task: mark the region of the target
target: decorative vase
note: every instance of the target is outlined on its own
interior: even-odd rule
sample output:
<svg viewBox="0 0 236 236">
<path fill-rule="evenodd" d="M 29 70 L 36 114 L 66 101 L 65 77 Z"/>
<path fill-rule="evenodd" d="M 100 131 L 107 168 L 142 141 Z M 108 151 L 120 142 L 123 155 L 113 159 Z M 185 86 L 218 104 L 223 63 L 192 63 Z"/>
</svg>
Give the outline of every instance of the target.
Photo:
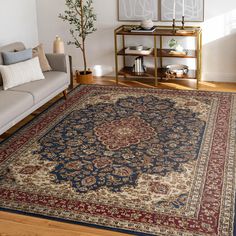
<svg viewBox="0 0 236 236">
<path fill-rule="evenodd" d="M 85 75 L 84 72 L 85 71 L 80 71 L 76 70 L 76 79 L 77 83 L 82 84 L 89 84 L 93 83 L 93 78 L 92 71 L 88 70 L 88 72 L 87 70 Z"/>
<path fill-rule="evenodd" d="M 141 26 L 142 28 L 147 30 L 151 29 L 154 25 L 153 21 L 150 19 L 146 20 L 144 20 L 141 22 Z"/>
<path fill-rule="evenodd" d="M 56 36 L 56 38 L 53 43 L 53 53 L 59 54 L 63 54 L 65 53 L 64 44 L 64 43 L 59 36 Z"/>
<path fill-rule="evenodd" d="M 175 49 L 177 52 L 184 52 L 184 48 L 179 44 L 178 44 Z"/>
</svg>

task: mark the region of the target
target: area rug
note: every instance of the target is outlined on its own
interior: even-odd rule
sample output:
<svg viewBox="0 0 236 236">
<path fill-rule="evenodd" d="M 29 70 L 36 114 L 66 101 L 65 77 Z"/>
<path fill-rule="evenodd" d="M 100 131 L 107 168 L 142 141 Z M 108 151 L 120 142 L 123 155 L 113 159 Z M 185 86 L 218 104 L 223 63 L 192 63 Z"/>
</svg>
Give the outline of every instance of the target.
<svg viewBox="0 0 236 236">
<path fill-rule="evenodd" d="M 196 91 L 186 91 L 98 86 L 81 86 L 70 93 L 67 101 L 60 100 L 0 145 L 0 170 L 5 173 L 0 181 L 0 208 L 4 210 L 119 231 L 137 235 L 179 235 L 186 236 L 195 235 L 233 236 L 234 220 L 236 142 L 236 95 L 232 93 L 223 93 Z"/>
</svg>

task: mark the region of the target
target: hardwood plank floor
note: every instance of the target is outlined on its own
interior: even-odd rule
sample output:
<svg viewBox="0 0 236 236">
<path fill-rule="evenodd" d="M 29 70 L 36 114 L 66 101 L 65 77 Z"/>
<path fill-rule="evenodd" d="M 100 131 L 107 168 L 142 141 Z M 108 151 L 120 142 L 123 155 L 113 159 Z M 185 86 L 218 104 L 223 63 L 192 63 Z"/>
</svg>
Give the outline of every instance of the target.
<svg viewBox="0 0 236 236">
<path fill-rule="evenodd" d="M 62 222 L 53 221 L 32 217 L 27 216 L 8 213 L 4 212 L 0 212 L 0 236 L 124 236 L 128 234 L 122 234 L 120 233 L 97 229 L 90 227 L 85 227 L 73 224 L 61 223 Z"/>
<path fill-rule="evenodd" d="M 43 219 L 32 217 L 16 214 L 9 213 L 0 211 L 0 236 L 123 236 L 128 235 L 116 232 L 98 229 L 71 224 L 64 223 Z M 200 85 L 199 90 L 212 91 L 236 92 L 236 83 L 225 83 L 205 82 L 201 82 Z M 18 129 L 28 122 L 37 115 L 52 104 L 61 97 L 64 95 L 59 95 L 48 103 L 39 109 L 12 128 L 2 135 L 0 137 L 0 141 L 3 140 L 11 135 Z M 167 89 L 194 89 L 194 84 L 190 82 L 184 81 L 185 82 L 180 81 L 177 83 L 163 83 L 159 84 L 158 88 Z M 146 84 L 139 81 L 130 81 L 122 80 L 119 84 L 120 86 L 135 87 L 150 87 L 154 88 L 153 82 Z M 107 77 L 105 78 L 95 78 L 93 84 L 109 85 L 116 85 L 114 78 Z"/>
</svg>

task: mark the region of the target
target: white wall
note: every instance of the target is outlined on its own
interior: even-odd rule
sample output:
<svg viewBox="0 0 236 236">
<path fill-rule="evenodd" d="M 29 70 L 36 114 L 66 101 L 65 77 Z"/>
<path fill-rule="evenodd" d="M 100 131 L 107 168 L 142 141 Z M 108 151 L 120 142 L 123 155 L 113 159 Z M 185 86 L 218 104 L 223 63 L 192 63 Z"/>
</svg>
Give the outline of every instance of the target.
<svg viewBox="0 0 236 236">
<path fill-rule="evenodd" d="M 35 46 L 38 42 L 37 16 L 36 11 L 36 0 L 0 0 L 0 45 L 8 44 L 16 41 L 20 41 L 24 42 L 27 47 L 31 47 Z"/>
<path fill-rule="evenodd" d="M 117 16 L 116 15 L 116 0 L 94 0 L 94 6 L 98 19 L 96 25 L 98 30 L 93 34 L 89 36 L 87 43 L 87 47 L 88 63 L 92 70 L 94 65 L 102 65 L 103 74 L 105 74 L 113 71 L 114 65 L 114 58 L 113 54 L 114 48 L 113 32 L 114 28 L 120 24 L 120 23 L 116 21 Z M 68 31 L 69 27 L 65 22 L 58 18 L 59 13 L 63 13 L 65 9 L 65 0 L 37 0 L 38 20 L 39 37 L 39 41 L 43 43 L 47 51 L 52 51 L 52 47 L 53 41 L 57 35 L 61 36 L 65 43 L 71 39 L 70 35 Z M 82 68 L 82 61 L 81 52 L 73 46 L 69 46 L 65 45 L 67 53 L 73 56 L 73 65 L 74 69 Z"/>
<path fill-rule="evenodd" d="M 205 22 L 201 24 L 203 28 L 203 79 L 209 81 L 232 81 L 236 82 L 236 0 L 230 0 L 225 1 L 219 0 L 205 0 Z M 97 25 L 98 31 L 90 36 L 87 43 L 88 47 L 88 61 L 91 68 L 93 68 L 97 64 L 99 69 L 101 67 L 102 74 L 114 73 L 114 46 L 113 29 L 122 23 L 117 21 L 117 0 L 94 0 L 94 5 L 95 11 L 98 17 Z M 52 50 L 52 43 L 56 35 L 60 35 L 65 42 L 71 39 L 68 31 L 69 27 L 58 18 L 59 13 L 63 13 L 65 8 L 64 4 L 65 0 L 37 0 L 38 21 L 39 39 L 45 46 L 48 52 Z M 82 68 L 82 61 L 80 51 L 72 46 L 66 46 L 66 52 L 73 56 L 73 63 L 74 69 Z M 194 66 L 194 63 L 190 62 L 190 66 Z M 96 69 L 97 74 L 101 72 Z M 193 45 L 192 41 L 189 45 Z M 167 65 L 170 61 L 166 61 Z M 179 63 L 184 62 L 180 60 Z"/>
<path fill-rule="evenodd" d="M 205 80 L 212 81 L 221 81 L 236 82 L 236 0 L 228 0 L 224 1 L 220 0 L 205 0 L 206 4 L 206 20 L 203 24 L 203 75 Z"/>
</svg>

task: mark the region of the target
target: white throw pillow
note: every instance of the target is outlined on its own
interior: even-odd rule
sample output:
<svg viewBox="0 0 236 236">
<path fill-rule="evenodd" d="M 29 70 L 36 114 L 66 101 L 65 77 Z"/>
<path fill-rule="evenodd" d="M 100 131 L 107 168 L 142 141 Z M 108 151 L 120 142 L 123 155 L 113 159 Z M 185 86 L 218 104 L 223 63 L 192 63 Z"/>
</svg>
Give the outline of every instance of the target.
<svg viewBox="0 0 236 236">
<path fill-rule="evenodd" d="M 35 58 L 22 62 L 10 65 L 4 66 L 6 65 L 0 65 L 0 72 L 2 76 L 3 82 L 3 89 L 6 90 L 13 87 L 29 82 L 38 80 L 45 79 L 41 69 L 38 57 L 35 57 Z"/>
</svg>

